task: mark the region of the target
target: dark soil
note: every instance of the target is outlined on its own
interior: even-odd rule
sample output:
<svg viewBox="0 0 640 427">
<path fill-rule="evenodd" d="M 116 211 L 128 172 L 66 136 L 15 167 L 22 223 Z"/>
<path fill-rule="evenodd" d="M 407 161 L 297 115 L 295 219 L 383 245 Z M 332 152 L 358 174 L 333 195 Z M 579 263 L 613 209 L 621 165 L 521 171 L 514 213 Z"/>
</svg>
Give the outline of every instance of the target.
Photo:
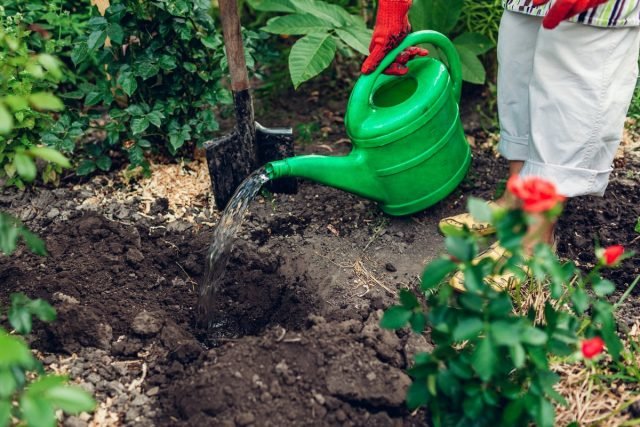
<svg viewBox="0 0 640 427">
<path fill-rule="evenodd" d="M 403 371 L 416 352 L 430 349 L 427 337 L 384 331 L 378 327 L 381 310 L 394 303 L 397 289 L 415 287 L 424 264 L 442 251 L 442 237 L 436 232 L 439 218 L 463 211 L 467 195 L 493 198 L 506 173 L 506 164 L 488 148 L 480 148 L 484 133 L 476 129 L 476 145 L 472 170 L 460 189 L 435 207 L 408 218 L 392 218 L 382 214 L 373 203 L 330 188 L 303 182 L 297 195 L 261 197 L 253 203 L 232 255 L 218 302 L 227 323 L 213 336 L 196 328 L 195 310 L 198 284 L 203 272 L 203 259 L 213 231 L 208 226 L 166 224 L 155 218 L 137 216 L 134 207 L 115 217 L 124 207 L 115 205 L 108 211 L 91 212 L 76 207 L 85 196 L 82 189 L 35 190 L 30 193 L 5 192 L 0 199 L 0 207 L 17 215 L 45 238 L 51 256 L 40 259 L 22 248 L 14 256 L 0 260 L 1 304 L 6 304 L 9 293 L 18 292 L 51 300 L 60 315 L 56 323 L 35 327 L 34 346 L 50 358 L 46 365 L 72 354 L 83 363 L 70 361 L 72 378 L 88 386 L 118 419 L 113 425 L 276 426 L 296 425 L 395 426 L 423 425 L 424 413 L 410 414 L 402 402 L 410 380 Z M 588 266 L 594 262 L 594 240 L 604 246 L 618 243 L 639 251 L 634 225 L 640 213 L 636 156 L 629 156 L 626 162 L 619 162 L 606 197 L 572 199 L 559 225 L 559 254 Z M 324 139 L 306 147 L 303 151 L 344 151 L 340 124 L 344 103 L 337 100 L 330 113 L 317 107 L 300 107 L 311 121 L 314 116 L 332 129 Z M 640 271 L 637 256 L 608 275 L 622 290 Z M 283 121 L 292 123 L 293 110 L 309 100 L 283 105 Z M 638 300 L 633 296 L 624 313 L 632 314 Z M 75 418 L 66 425 L 86 425 L 86 420 Z"/>
</svg>

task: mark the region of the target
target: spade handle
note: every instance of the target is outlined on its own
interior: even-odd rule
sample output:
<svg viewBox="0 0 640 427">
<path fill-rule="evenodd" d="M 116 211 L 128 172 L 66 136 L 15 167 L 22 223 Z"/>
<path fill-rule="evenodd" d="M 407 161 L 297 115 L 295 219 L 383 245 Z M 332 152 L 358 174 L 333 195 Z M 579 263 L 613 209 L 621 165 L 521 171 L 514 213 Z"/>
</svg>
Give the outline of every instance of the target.
<svg viewBox="0 0 640 427">
<path fill-rule="evenodd" d="M 244 52 L 237 1 L 235 0 L 219 0 L 220 16 L 222 22 L 224 41 L 231 78 L 231 87 L 234 92 L 239 92 L 249 89 L 249 83 Z"/>
</svg>

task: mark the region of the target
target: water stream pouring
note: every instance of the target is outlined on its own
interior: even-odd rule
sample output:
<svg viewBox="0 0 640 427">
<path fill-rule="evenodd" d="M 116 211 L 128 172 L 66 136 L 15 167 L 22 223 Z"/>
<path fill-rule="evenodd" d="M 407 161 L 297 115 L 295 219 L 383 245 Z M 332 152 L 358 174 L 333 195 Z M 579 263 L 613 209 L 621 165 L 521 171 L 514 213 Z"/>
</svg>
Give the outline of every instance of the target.
<svg viewBox="0 0 640 427">
<path fill-rule="evenodd" d="M 455 47 L 444 35 L 431 31 L 420 31 L 408 35 L 399 46 L 388 54 L 374 73 L 359 78 L 350 97 L 345 118 L 347 132 L 353 143 L 351 154 L 342 157 L 313 155 L 293 157 L 268 163 L 266 167 L 267 174 L 273 179 L 293 176 L 305 178 L 377 201 L 384 212 L 395 216 L 411 214 L 422 210 L 442 200 L 456 188 L 465 176 L 471 161 L 470 148 L 466 140 L 459 114 L 458 104 L 461 92 L 461 63 Z M 408 47 L 425 43 L 432 44 L 444 52 L 448 66 L 440 60 L 428 57 L 416 58 L 409 62 L 406 76 L 391 76 L 382 74 L 398 54 Z"/>
<path fill-rule="evenodd" d="M 215 319 L 215 313 L 211 311 L 215 305 L 214 301 L 218 294 L 218 289 L 230 256 L 234 239 L 241 225 L 249 204 L 256 196 L 264 184 L 268 182 L 269 178 L 266 174 L 264 168 L 260 168 L 252 173 L 248 178 L 243 181 L 231 198 L 214 230 L 213 240 L 209 248 L 205 262 L 205 274 L 204 279 L 199 289 L 199 295 L 197 313 L 199 323 L 205 328 L 211 328 L 222 324 L 222 319 Z"/>
<path fill-rule="evenodd" d="M 374 73 L 359 77 L 350 98 L 345 119 L 348 133 L 353 141 L 353 149 L 349 155 L 340 157 L 316 156 L 298 156 L 272 162 L 250 175 L 239 187 L 224 211 L 215 231 L 205 264 L 205 277 L 200 289 L 198 308 L 199 321 L 207 328 L 220 323 L 212 311 L 219 293 L 218 288 L 228 261 L 234 239 L 250 202 L 269 179 L 298 176 L 306 178 L 380 202 L 383 211 L 391 215 L 408 215 L 427 208 L 445 197 L 454 190 L 464 177 L 470 164 L 470 152 L 460 120 L 458 106 L 461 88 L 461 67 L 459 58 L 453 45 L 444 35 L 429 30 L 411 34 L 385 58 Z M 409 72 L 405 77 L 390 76 L 381 74 L 406 47 L 430 42 L 445 53 L 448 66 L 434 58 L 418 58 L 408 62 Z"/>
</svg>

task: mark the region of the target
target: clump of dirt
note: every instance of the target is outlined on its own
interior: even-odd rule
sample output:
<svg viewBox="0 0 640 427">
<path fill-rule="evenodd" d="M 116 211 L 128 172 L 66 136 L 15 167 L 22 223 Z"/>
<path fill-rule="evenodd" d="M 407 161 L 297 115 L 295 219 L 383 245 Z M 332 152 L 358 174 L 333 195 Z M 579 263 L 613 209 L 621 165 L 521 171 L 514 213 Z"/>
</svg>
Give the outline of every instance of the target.
<svg viewBox="0 0 640 427">
<path fill-rule="evenodd" d="M 176 425 L 260 425 L 271 426 L 294 425 L 370 425 L 374 426 L 407 425 L 422 425 L 421 416 L 411 417 L 404 407 L 404 398 L 411 379 L 399 368 L 405 363 L 384 363 L 369 339 L 378 340 L 373 333 L 379 319 L 378 315 L 373 315 L 364 326 L 360 321 L 328 322 L 322 317 L 310 317 L 311 327 L 303 332 L 290 332 L 281 327 L 273 328 L 260 337 L 248 337 L 239 342 L 231 342 L 222 348 L 210 350 L 202 364 L 193 366 L 183 380 L 172 385 L 168 393 L 182 420 Z M 401 339 L 386 330 L 386 345 L 399 362 L 403 357 Z"/>
</svg>

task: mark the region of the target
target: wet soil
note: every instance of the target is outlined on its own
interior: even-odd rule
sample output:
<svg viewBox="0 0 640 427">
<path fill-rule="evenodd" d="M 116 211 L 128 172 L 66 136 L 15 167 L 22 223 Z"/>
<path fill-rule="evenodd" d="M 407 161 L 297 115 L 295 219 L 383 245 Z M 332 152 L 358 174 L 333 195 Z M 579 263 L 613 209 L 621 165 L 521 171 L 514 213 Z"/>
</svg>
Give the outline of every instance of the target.
<svg viewBox="0 0 640 427">
<path fill-rule="evenodd" d="M 378 323 L 382 310 L 395 302 L 398 289 L 415 287 L 424 264 L 441 252 L 443 239 L 437 232 L 437 222 L 443 216 L 462 212 L 468 195 L 492 198 L 502 185 L 506 165 L 484 141 L 486 134 L 476 128 L 472 170 L 460 188 L 437 206 L 408 218 L 386 217 L 372 202 L 320 185 L 303 182 L 297 195 L 263 195 L 254 201 L 234 249 L 217 304 L 225 322 L 219 330 L 204 332 L 196 327 L 197 286 L 203 274 L 203 259 L 213 231 L 206 224 L 164 223 L 158 216 L 137 214 L 135 207 L 113 204 L 91 211 L 82 204 L 88 193 L 82 188 L 38 189 L 23 193 L 7 190 L 0 196 L 0 207 L 20 217 L 45 239 L 51 256 L 39 259 L 22 247 L 13 257 L 0 259 L 1 306 L 13 291 L 50 300 L 59 312 L 56 323 L 36 326 L 33 343 L 48 365 L 67 365 L 72 378 L 94 393 L 101 403 L 102 423 L 87 416 L 66 418 L 65 425 L 157 425 L 284 426 L 288 425 L 349 426 L 401 426 L 424 425 L 424 413 L 409 413 L 402 402 L 410 380 L 404 372 L 415 352 L 430 350 L 428 337 L 380 330 Z M 633 250 L 640 250 L 634 227 L 639 215 L 637 157 L 630 155 L 618 162 L 606 197 L 572 199 L 559 225 L 559 254 L 587 266 L 595 261 L 593 244 L 623 244 Z M 337 100 L 331 111 L 310 107 L 307 117 L 331 128 L 320 140 L 299 149 L 323 154 L 345 151 L 340 126 L 344 102 Z M 640 272 L 640 261 L 636 256 L 608 274 L 621 290 Z M 634 320 L 639 302 L 634 295 L 622 310 L 624 320 Z M 284 104 L 286 122 L 294 119 Z"/>
</svg>

